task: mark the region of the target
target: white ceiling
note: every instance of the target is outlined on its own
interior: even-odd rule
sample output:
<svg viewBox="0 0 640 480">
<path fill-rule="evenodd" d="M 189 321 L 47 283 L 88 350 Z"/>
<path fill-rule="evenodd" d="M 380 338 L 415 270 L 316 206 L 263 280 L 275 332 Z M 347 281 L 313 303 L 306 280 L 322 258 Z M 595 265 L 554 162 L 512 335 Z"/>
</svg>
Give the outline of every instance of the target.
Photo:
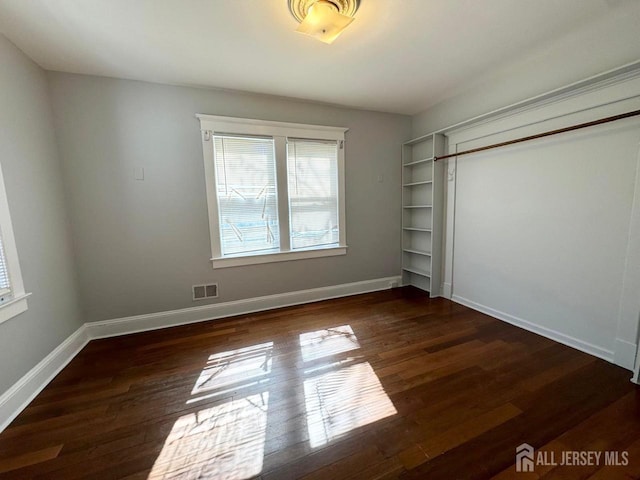
<svg viewBox="0 0 640 480">
<path fill-rule="evenodd" d="M 0 0 L 0 31 L 45 69 L 175 84 L 206 86 L 277 95 L 396 113 L 413 114 L 508 71 L 511 65 L 535 58 L 528 76 L 513 81 L 537 81 L 548 86 L 561 69 L 564 78 L 580 79 L 640 58 L 640 0 L 362 0 L 354 22 L 331 46 L 294 32 L 297 24 L 288 11 L 287 0 Z"/>
</svg>

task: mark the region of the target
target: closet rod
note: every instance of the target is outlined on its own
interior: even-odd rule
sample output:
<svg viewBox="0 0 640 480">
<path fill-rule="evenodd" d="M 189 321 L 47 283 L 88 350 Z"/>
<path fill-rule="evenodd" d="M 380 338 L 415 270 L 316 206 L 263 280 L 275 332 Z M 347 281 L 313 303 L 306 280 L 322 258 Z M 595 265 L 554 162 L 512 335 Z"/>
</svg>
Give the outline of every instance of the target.
<svg viewBox="0 0 640 480">
<path fill-rule="evenodd" d="M 481 147 L 450 154 L 434 157 L 434 161 L 442 160 L 447 158 L 470 154 L 478 152 L 514 144 L 567 132 L 615 121 L 640 115 L 640 110 L 633 111 L 584 123 L 529 136 Z"/>
</svg>

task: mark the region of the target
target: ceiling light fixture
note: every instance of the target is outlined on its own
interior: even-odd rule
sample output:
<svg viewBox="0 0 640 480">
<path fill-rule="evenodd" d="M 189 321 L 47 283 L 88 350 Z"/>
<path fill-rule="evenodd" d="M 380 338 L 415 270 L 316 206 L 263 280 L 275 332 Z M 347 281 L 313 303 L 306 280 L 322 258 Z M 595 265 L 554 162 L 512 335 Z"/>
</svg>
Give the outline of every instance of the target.
<svg viewBox="0 0 640 480">
<path fill-rule="evenodd" d="M 305 34 L 309 35 L 325 43 L 329 44 L 333 42 L 354 19 L 353 16 L 357 10 L 359 5 L 359 0 L 288 0 L 291 13 L 301 24 L 296 31 Z"/>
</svg>

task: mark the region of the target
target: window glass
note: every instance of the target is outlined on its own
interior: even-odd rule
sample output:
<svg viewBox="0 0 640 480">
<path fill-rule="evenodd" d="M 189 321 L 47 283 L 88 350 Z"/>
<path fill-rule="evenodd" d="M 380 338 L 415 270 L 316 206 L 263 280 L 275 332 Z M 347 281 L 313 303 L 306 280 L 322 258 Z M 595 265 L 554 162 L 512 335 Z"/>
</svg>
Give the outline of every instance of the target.
<svg viewBox="0 0 640 480">
<path fill-rule="evenodd" d="M 290 224 L 291 248 L 297 249 L 332 245 L 339 243 L 337 142 L 294 139 L 288 139 L 287 160 Z"/>
<path fill-rule="evenodd" d="M 277 200 L 274 143 L 272 138 L 228 136 L 218 136 L 214 136 L 214 153 L 216 172 L 217 194 L 219 211 L 221 246 L 222 255 L 229 255 L 245 253 L 266 253 L 280 248 Z"/>
</svg>

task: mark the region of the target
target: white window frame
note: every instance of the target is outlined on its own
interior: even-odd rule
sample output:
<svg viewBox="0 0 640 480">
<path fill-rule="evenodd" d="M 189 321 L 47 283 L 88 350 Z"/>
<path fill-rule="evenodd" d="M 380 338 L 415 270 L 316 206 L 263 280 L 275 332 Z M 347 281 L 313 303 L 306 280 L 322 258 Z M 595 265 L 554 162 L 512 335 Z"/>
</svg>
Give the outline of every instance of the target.
<svg viewBox="0 0 640 480">
<path fill-rule="evenodd" d="M 28 309 L 27 299 L 31 294 L 25 292 L 19 261 L 7 198 L 2 170 L 0 165 L 0 231 L 2 236 L 5 258 L 7 265 L 11 290 L 10 297 L 0 304 L 0 324 L 22 313 Z"/>
<path fill-rule="evenodd" d="M 341 255 L 346 254 L 348 248 L 346 244 L 344 139 L 347 128 L 301 124 L 209 115 L 197 114 L 201 127 L 209 221 L 212 257 L 211 261 L 214 269 L 257 264 Z M 244 253 L 222 256 L 219 223 L 219 214 L 216 189 L 216 173 L 214 165 L 214 153 L 213 136 L 217 134 L 240 134 L 273 137 L 275 149 L 276 167 L 276 183 L 278 195 L 278 213 L 280 236 L 280 251 L 271 253 L 261 254 Z M 338 141 L 337 157 L 338 167 L 338 213 L 339 241 L 337 246 L 308 248 L 291 250 L 287 166 L 287 138 Z"/>
</svg>

